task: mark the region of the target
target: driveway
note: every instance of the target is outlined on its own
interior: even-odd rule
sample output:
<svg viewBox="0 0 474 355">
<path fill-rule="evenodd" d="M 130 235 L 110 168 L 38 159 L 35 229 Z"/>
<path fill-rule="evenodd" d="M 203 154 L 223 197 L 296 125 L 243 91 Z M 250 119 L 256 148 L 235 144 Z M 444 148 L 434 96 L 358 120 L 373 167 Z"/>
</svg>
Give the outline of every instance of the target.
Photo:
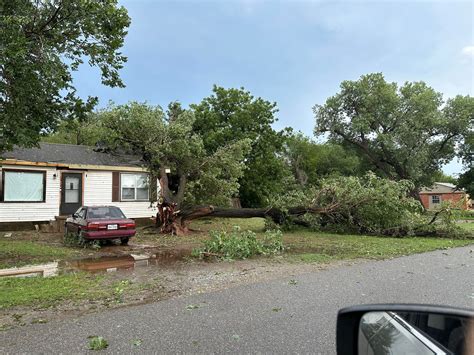
<svg viewBox="0 0 474 355">
<path fill-rule="evenodd" d="M 10 331 L 0 332 L 0 353 L 51 353 L 79 353 L 87 351 L 88 336 L 101 335 L 110 343 L 107 352 L 206 353 L 313 353 L 330 354 L 335 353 L 335 330 L 337 310 L 343 307 L 363 303 L 381 303 L 385 302 L 442 304 L 474 308 L 474 253 L 471 247 L 460 248 L 415 255 L 390 260 L 360 263 L 350 266 L 341 266 L 318 272 L 301 274 L 294 277 L 236 287 L 217 292 L 196 295 L 145 305 L 119 309 L 101 313 L 88 315 L 72 320 L 30 325 Z"/>
</svg>

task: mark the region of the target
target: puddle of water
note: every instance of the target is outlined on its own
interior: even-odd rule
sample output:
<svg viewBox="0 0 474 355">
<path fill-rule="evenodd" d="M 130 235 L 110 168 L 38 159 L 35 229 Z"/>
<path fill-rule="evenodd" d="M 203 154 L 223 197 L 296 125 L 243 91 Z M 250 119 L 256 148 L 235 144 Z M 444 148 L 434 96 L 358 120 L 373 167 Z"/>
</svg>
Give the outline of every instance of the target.
<svg viewBox="0 0 474 355">
<path fill-rule="evenodd" d="M 172 251 L 161 251 L 157 253 L 135 254 L 130 254 L 118 256 L 107 256 L 58 262 L 7 269 L 0 269 L 0 277 L 19 277 L 42 276 L 44 277 L 55 276 L 62 272 L 83 271 L 92 273 L 105 272 L 115 272 L 121 270 L 129 270 L 140 267 L 158 266 L 159 267 L 168 267 L 182 260 L 191 254 L 189 250 L 174 250 Z"/>
</svg>

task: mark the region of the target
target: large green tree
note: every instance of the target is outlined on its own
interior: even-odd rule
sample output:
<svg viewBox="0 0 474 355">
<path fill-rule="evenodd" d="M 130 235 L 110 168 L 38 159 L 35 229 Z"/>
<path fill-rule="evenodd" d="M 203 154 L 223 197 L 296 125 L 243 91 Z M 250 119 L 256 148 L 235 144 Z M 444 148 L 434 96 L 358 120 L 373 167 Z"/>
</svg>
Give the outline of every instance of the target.
<svg viewBox="0 0 474 355">
<path fill-rule="evenodd" d="M 102 123 L 99 116 L 94 112 L 86 115 L 82 119 L 75 118 L 61 121 L 58 125 L 54 132 L 49 132 L 49 134 L 44 135 L 41 137 L 41 141 L 49 143 L 59 143 L 94 146 L 99 142 L 102 136 L 101 132 L 102 128 Z"/>
<path fill-rule="evenodd" d="M 277 132 L 271 126 L 277 120 L 275 116 L 277 111 L 276 104 L 254 96 L 249 92 L 243 89 L 230 89 L 214 86 L 212 95 L 203 99 L 201 103 L 191 106 L 195 116 L 194 129 L 196 133 L 202 136 L 205 150 L 210 154 L 214 152 L 220 147 L 231 142 L 247 139 L 251 140 L 251 151 L 246 160 L 246 168 L 240 181 L 239 196 L 243 206 L 255 207 L 268 205 L 271 196 L 284 192 L 286 185 L 286 180 L 291 174 L 281 156 L 284 142 L 284 132 Z"/>
<path fill-rule="evenodd" d="M 98 113 L 102 124 L 102 142 L 110 149 L 118 152 L 139 154 L 152 175 L 160 179 L 161 197 L 168 203 L 175 203 L 179 209 L 202 204 L 228 205 L 238 190 L 238 181 L 245 167 L 244 160 L 251 144 L 248 139 L 234 140 L 230 142 L 225 142 L 210 153 L 205 150 L 202 137 L 192 129 L 195 119 L 192 111 L 182 109 L 178 103 L 171 103 L 166 113 L 158 106 L 151 106 L 140 103 L 131 103 L 126 105 L 112 106 Z"/>
<path fill-rule="evenodd" d="M 124 86 L 119 76 L 118 71 L 126 60 L 120 51 L 130 22 L 126 9 L 117 5 L 117 0 L 0 0 L 0 152 L 10 149 L 13 145 L 32 146 L 38 142 L 41 132 L 54 129 L 61 119 L 72 117 L 80 119 L 93 108 L 98 99 L 90 97 L 85 101 L 79 98 L 73 85 L 72 73 L 86 60 L 91 65 L 100 68 L 102 83 L 110 87 Z"/>
<path fill-rule="evenodd" d="M 286 139 L 284 156 L 287 162 L 290 166 L 296 181 L 301 186 L 315 186 L 322 178 L 330 176 L 348 176 L 359 175 L 364 172 L 359 158 L 351 149 L 345 149 L 342 145 L 330 143 L 319 144 L 300 133 L 288 135 Z"/>
<path fill-rule="evenodd" d="M 416 195 L 421 186 L 431 184 L 433 175 L 456 155 L 456 148 L 465 133 L 474 114 L 473 105 L 474 98 L 461 95 L 443 102 L 442 95 L 422 82 L 408 82 L 400 87 L 395 83 L 387 82 L 381 73 L 363 75 L 358 81 L 342 81 L 340 92 L 328 99 L 324 105 L 315 105 L 314 110 L 316 118 L 315 134 L 320 135 L 328 134 L 331 139 L 350 145 L 363 157 L 371 163 L 373 169 L 382 176 L 396 180 L 411 180 L 415 187 L 412 194 Z"/>
</svg>

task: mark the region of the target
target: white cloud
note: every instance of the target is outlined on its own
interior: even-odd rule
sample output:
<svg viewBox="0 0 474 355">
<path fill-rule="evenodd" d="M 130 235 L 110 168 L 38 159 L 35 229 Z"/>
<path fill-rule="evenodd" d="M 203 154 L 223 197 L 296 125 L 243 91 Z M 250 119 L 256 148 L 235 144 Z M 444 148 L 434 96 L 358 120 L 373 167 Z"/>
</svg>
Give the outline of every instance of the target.
<svg viewBox="0 0 474 355">
<path fill-rule="evenodd" d="M 461 51 L 463 55 L 470 56 L 474 57 L 474 45 L 470 45 L 472 46 L 466 46 L 461 50 L 463 51 Z"/>
</svg>

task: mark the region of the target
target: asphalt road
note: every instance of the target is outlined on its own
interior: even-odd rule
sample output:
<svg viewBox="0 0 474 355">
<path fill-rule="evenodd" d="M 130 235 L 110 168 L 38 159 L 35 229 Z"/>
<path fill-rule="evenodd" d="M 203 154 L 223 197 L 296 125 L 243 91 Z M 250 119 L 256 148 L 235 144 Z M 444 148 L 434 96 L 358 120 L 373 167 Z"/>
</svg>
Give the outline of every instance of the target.
<svg viewBox="0 0 474 355">
<path fill-rule="evenodd" d="M 335 354 L 335 330 L 337 310 L 348 305 L 367 303 L 429 303 L 474 308 L 474 252 L 472 246 L 454 249 L 415 255 L 385 261 L 365 262 L 350 266 L 342 266 L 273 281 L 235 287 L 222 291 L 169 300 L 151 304 L 113 310 L 104 313 L 87 315 L 74 320 L 31 325 L 9 331 L 0 332 L 0 353 L 81 353 L 87 351 L 88 335 L 101 335 L 110 342 L 107 352 L 120 353 L 258 353 L 312 353 Z M 289 284 L 290 279 L 298 280 L 296 285 Z M 187 309 L 188 305 L 198 305 L 199 308 Z"/>
</svg>

